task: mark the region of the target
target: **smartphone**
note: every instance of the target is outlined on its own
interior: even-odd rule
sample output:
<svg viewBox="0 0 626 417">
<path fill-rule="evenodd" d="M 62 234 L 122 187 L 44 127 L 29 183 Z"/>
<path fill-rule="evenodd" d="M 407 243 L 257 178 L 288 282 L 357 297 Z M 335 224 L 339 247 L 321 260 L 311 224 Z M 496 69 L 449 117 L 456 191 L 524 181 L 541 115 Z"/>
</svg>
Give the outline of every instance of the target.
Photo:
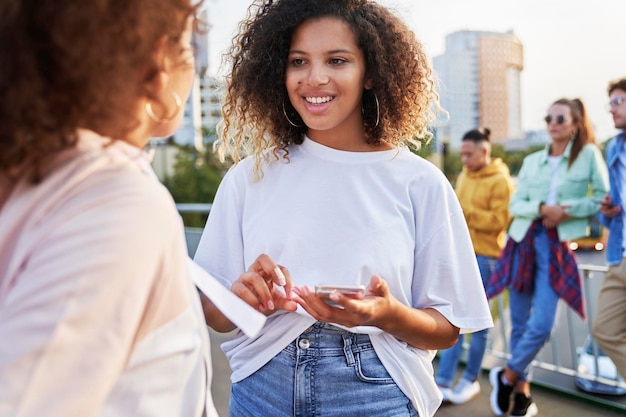
<svg viewBox="0 0 626 417">
<path fill-rule="evenodd" d="M 316 295 L 324 300 L 328 304 L 336 307 L 340 306 L 330 300 L 329 295 L 334 292 L 338 292 L 342 294 L 351 298 L 358 299 L 362 299 L 365 293 L 365 285 L 340 285 L 324 284 L 316 285 Z"/>
<path fill-rule="evenodd" d="M 593 199 L 594 202 L 601 205 L 606 206 L 608 208 L 614 207 L 612 206 L 614 205 L 606 203 L 603 199 Z"/>
</svg>

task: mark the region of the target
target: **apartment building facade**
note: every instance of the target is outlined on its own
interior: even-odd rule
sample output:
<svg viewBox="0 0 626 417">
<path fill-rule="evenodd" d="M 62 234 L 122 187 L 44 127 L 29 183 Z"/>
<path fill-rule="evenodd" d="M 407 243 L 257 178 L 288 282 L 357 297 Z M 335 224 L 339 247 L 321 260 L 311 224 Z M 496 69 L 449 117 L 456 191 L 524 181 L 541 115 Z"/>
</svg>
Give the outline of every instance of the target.
<svg viewBox="0 0 626 417">
<path fill-rule="evenodd" d="M 494 142 L 523 138 L 521 123 L 521 94 L 520 75 L 523 68 L 523 45 L 512 31 L 503 33 L 495 32 L 463 30 L 446 35 L 445 52 L 433 59 L 433 63 L 441 105 L 449 113 L 448 117 L 440 116 L 436 129 L 436 137 L 453 148 L 460 147 L 461 138 L 466 131 L 481 126 L 490 127 L 491 137 Z"/>
</svg>

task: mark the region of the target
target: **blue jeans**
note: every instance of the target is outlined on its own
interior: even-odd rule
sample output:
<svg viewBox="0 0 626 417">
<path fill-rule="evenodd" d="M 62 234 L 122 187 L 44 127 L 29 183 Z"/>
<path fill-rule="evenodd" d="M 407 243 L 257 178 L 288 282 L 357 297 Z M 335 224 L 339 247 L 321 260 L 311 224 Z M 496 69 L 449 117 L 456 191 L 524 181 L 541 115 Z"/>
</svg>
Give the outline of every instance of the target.
<svg viewBox="0 0 626 417">
<path fill-rule="evenodd" d="M 368 335 L 351 333 L 326 323 L 318 322 L 308 329 L 263 367 L 245 379 L 232 385 L 229 407 L 231 417 L 285 416 L 304 417 L 326 416 L 330 417 L 371 416 L 414 417 L 418 415 L 410 401 L 397 386 L 380 361 L 372 346 Z"/>
<path fill-rule="evenodd" d="M 550 244 L 546 231 L 542 226 L 536 232 L 534 238 L 535 269 L 534 282 L 534 290 L 530 293 L 517 292 L 511 286 L 509 293 L 509 303 L 512 329 L 510 338 L 511 356 L 507 363 L 507 367 L 517 374 L 523 382 L 530 379 L 529 371 L 531 363 L 549 338 L 555 321 L 559 297 L 549 283 Z M 517 270 L 517 256 L 513 262 L 513 271 Z"/>
<path fill-rule="evenodd" d="M 486 348 L 488 333 L 488 329 L 485 329 L 471 334 L 470 344 L 467 359 L 466 366 L 461 378 L 474 382 L 478 377 L 481 370 L 482 363 Z M 439 353 L 439 365 L 436 377 L 437 384 L 444 387 L 451 387 L 462 352 L 464 340 L 464 335 L 461 335 L 457 343 L 449 349 L 443 350 Z M 480 255 L 476 255 L 479 269 L 484 286 L 490 277 L 495 267 L 496 259 Z"/>
</svg>

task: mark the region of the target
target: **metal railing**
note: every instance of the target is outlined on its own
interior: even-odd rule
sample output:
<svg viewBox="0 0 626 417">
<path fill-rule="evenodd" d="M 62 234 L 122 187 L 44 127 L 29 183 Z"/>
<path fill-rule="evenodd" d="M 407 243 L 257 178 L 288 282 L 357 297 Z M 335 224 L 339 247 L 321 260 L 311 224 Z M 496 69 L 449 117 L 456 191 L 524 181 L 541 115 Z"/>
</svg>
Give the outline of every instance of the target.
<svg viewBox="0 0 626 417">
<path fill-rule="evenodd" d="M 591 289 L 591 280 L 604 275 L 608 268 L 604 266 L 585 264 L 579 264 L 587 315 L 587 320 L 583 322 L 561 299 L 551 337 L 532 363 L 533 382 L 553 390 L 569 394 L 622 410 L 626 410 L 626 384 L 622 378 L 609 378 L 602 374 L 612 363 L 609 358 L 603 355 L 595 343 L 590 338 L 596 296 Z M 508 341 L 511 327 L 508 306 L 508 293 L 504 292 L 493 301 L 495 306 L 494 319 L 495 325 L 490 333 L 487 351 L 483 367 L 487 369 L 497 365 L 502 365 L 511 356 Z M 581 385 L 588 386 L 594 391 L 588 391 L 580 388 Z M 580 360 L 584 355 L 588 363 L 582 364 Z"/>
<path fill-rule="evenodd" d="M 203 228 L 195 227 L 189 227 L 185 226 L 185 234 L 188 252 L 189 256 L 193 258 L 202 233 Z M 183 204 L 176 204 L 179 213 L 197 213 L 206 214 L 210 212 L 212 204 L 208 203 L 204 204 L 195 203 Z"/>
</svg>

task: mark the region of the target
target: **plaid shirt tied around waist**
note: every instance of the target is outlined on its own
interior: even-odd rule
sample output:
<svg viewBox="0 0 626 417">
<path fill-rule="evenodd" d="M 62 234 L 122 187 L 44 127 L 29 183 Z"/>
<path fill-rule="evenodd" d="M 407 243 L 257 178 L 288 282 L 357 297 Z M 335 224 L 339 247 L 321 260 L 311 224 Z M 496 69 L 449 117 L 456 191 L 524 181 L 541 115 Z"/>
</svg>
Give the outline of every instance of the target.
<svg viewBox="0 0 626 417">
<path fill-rule="evenodd" d="M 535 233 L 539 227 L 543 227 L 539 218 L 532 223 L 523 240 L 518 243 L 509 237 L 504 249 L 498 259 L 493 273 L 486 286 L 486 294 L 489 300 L 496 296 L 511 284 L 515 291 L 530 293 L 534 290 L 535 261 L 534 238 Z M 547 233 L 550 245 L 549 280 L 550 285 L 555 291 L 582 319 L 586 320 L 584 301 L 582 294 L 581 282 L 576 255 L 569 247 L 568 243 L 559 241 L 556 228 L 545 229 Z M 513 271 L 513 259 L 518 256 L 517 270 Z"/>
</svg>

